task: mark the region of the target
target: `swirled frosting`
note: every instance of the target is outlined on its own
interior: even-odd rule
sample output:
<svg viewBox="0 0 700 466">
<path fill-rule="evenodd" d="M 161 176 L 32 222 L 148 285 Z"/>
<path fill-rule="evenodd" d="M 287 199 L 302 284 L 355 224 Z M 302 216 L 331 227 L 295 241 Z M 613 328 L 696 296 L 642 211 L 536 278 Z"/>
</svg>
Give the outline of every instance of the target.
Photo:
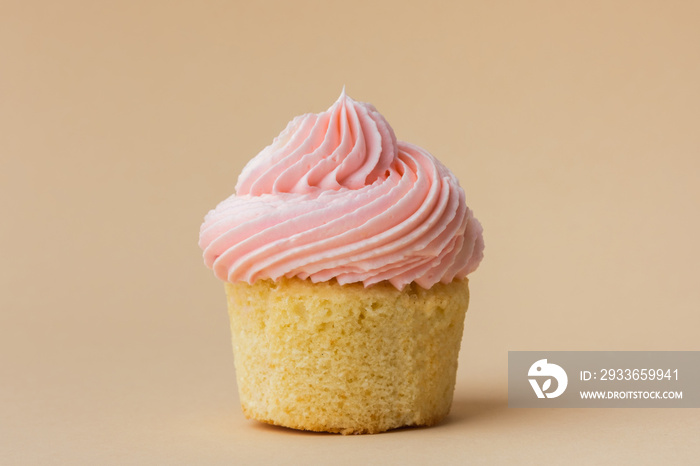
<svg viewBox="0 0 700 466">
<path fill-rule="evenodd" d="M 335 278 L 341 284 L 362 281 L 366 287 L 386 279 L 399 290 L 413 281 L 426 289 L 438 282 L 448 283 L 456 278 L 462 278 L 477 268 L 483 256 L 484 245 L 481 226 L 465 203 L 465 195 L 455 176 L 426 150 L 408 143 L 397 141 L 392 128 L 371 104 L 354 101 L 343 92 L 340 97 L 325 113 L 297 116 L 276 139 L 246 165 L 238 180 L 235 193 L 207 214 L 201 227 L 199 243 L 204 252 L 204 262 L 224 281 L 254 283 L 257 279 L 295 277 L 318 282 Z"/>
</svg>

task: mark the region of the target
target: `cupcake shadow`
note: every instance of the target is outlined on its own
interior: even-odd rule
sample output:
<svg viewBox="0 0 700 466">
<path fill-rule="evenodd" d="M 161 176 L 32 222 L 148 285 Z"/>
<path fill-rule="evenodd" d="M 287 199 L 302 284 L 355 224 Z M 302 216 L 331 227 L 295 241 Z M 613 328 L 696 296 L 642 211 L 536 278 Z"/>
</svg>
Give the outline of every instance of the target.
<svg viewBox="0 0 700 466">
<path fill-rule="evenodd" d="M 490 398 L 468 397 L 455 397 L 449 414 L 445 420 L 438 425 L 445 426 L 460 424 L 465 424 L 478 422 L 482 419 L 490 419 L 505 413 L 508 409 L 508 402 L 507 398 L 494 397 Z"/>
</svg>

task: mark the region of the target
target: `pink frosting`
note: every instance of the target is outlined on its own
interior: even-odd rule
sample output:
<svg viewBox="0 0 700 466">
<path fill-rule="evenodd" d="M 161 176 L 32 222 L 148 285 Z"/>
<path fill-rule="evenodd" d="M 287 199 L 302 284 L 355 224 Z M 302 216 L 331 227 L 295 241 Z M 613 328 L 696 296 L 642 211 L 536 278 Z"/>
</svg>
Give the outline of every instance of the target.
<svg viewBox="0 0 700 466">
<path fill-rule="evenodd" d="M 465 194 L 454 175 L 428 152 L 418 146 L 398 141 L 386 120 L 371 104 L 354 101 L 343 93 L 325 113 L 297 116 L 274 141 L 247 164 L 240 176 L 234 194 L 208 213 L 201 227 L 199 243 L 204 252 L 204 261 L 221 280 L 252 283 L 259 279 L 297 277 L 317 282 L 336 278 L 339 283 L 363 282 L 365 287 L 387 279 L 399 290 L 412 281 L 427 289 L 438 282 L 448 283 L 455 278 L 462 278 L 477 268 L 483 256 L 484 245 L 481 226 L 465 203 Z"/>
</svg>

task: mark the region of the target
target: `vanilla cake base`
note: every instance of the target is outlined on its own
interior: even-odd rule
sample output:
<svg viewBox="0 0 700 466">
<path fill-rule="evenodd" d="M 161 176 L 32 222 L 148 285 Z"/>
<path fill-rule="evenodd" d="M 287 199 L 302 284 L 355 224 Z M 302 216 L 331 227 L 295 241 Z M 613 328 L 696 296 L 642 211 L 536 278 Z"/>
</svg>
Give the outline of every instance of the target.
<svg viewBox="0 0 700 466">
<path fill-rule="evenodd" d="M 458 356 L 469 297 L 467 280 L 456 280 L 447 285 L 439 283 L 426 290 L 413 283 L 400 292 L 386 282 L 365 288 L 362 284 L 339 285 L 335 280 L 314 284 L 308 280 L 284 279 L 279 281 L 259 280 L 253 286 L 246 283 L 226 284 L 236 371 L 241 404 L 245 416 L 263 422 L 298 429 L 349 434 L 376 433 L 404 426 L 434 425 L 448 414 L 454 390 Z"/>
</svg>

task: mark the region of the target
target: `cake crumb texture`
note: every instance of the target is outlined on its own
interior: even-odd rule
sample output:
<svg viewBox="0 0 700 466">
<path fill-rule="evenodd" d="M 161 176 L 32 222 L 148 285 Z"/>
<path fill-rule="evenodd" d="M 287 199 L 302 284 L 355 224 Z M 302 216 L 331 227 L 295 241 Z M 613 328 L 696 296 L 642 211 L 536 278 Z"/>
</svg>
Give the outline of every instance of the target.
<svg viewBox="0 0 700 466">
<path fill-rule="evenodd" d="M 467 278 L 447 284 L 439 283 L 427 290 L 410 283 L 402 292 L 385 282 L 366 288 L 361 284 L 340 285 L 334 281 L 319 283 L 293 278 L 276 281 L 262 279 L 251 285 L 244 283 L 226 283 L 235 364 L 241 404 L 245 416 L 263 422 L 297 429 L 348 434 L 376 433 L 404 426 L 435 425 L 448 414 L 454 389 L 458 355 L 469 298 Z"/>
</svg>

